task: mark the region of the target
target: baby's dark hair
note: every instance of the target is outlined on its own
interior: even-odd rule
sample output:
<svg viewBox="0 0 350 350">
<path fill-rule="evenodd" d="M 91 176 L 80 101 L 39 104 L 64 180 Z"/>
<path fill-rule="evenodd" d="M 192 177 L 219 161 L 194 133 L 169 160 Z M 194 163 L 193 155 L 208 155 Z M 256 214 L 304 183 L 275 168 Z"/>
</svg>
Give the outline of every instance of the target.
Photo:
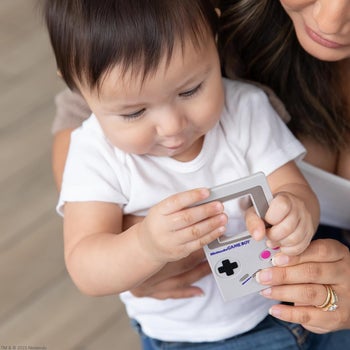
<svg viewBox="0 0 350 350">
<path fill-rule="evenodd" d="M 72 90 L 77 88 L 77 80 L 82 81 L 88 85 L 90 89 L 99 88 L 105 73 L 118 64 L 124 73 L 131 70 L 133 74 L 141 73 L 144 78 L 157 68 L 164 56 L 169 63 L 175 45 L 181 44 L 182 50 L 189 38 L 196 48 L 202 44 L 209 34 L 214 36 L 217 31 L 218 20 L 212 0 L 60 0 L 44 0 L 44 15 L 52 46 L 56 57 L 57 67 L 66 83 Z"/>
</svg>

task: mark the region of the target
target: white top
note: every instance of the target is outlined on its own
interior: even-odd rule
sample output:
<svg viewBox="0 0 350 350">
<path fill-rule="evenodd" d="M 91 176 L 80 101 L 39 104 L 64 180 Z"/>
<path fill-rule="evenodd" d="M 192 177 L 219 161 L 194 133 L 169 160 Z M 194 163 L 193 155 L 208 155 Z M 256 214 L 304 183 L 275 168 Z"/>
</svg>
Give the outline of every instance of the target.
<svg viewBox="0 0 350 350">
<path fill-rule="evenodd" d="M 96 119 L 93 115 L 77 130 L 73 133 L 57 211 L 63 215 L 63 206 L 65 201 L 101 201 L 118 203 L 126 214 L 145 215 L 150 207 L 172 194 L 196 187 L 211 187 L 261 171 L 267 175 L 291 160 L 299 158 L 305 153 L 304 148 L 294 137 L 270 105 L 265 94 L 257 88 L 248 84 L 224 79 L 226 102 L 220 122 L 206 135 L 201 153 L 193 160 L 188 162 L 180 162 L 168 157 L 140 156 L 126 153 L 112 146 L 104 135 Z M 121 299 L 125 303 L 128 315 L 140 323 L 144 332 L 151 337 L 168 341 L 185 341 L 196 342 L 221 340 L 250 330 L 268 314 L 268 309 L 274 302 L 255 294 L 224 303 L 212 275 L 208 275 L 196 283 L 206 294 L 202 297 L 175 300 L 169 299 L 164 301 L 151 298 L 134 298 L 130 292 L 121 293 Z"/>
</svg>

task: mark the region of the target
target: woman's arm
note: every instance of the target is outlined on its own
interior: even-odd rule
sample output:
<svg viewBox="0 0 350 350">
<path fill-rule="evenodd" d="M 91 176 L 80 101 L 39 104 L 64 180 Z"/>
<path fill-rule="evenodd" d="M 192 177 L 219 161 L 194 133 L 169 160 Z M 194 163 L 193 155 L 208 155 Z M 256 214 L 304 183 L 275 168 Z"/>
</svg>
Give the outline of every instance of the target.
<svg viewBox="0 0 350 350">
<path fill-rule="evenodd" d="M 310 245 L 301 255 L 292 257 L 280 254 L 276 255 L 273 263 L 278 266 L 263 270 L 257 274 L 257 280 L 264 285 L 273 285 L 260 293 L 267 298 L 295 303 L 296 307 L 282 304 L 274 305 L 270 310 L 271 315 L 285 321 L 299 323 L 309 330 L 316 333 L 324 333 L 344 329 L 350 329 L 350 253 L 348 248 L 337 241 L 329 239 L 314 240 Z M 327 294 L 325 285 L 330 285 L 338 297 L 338 307 L 336 311 L 330 312 L 314 307 L 320 305 L 325 301 Z"/>
<path fill-rule="evenodd" d="M 53 173 L 57 189 L 60 191 L 62 181 L 62 177 L 68 151 L 70 140 L 70 135 L 73 130 L 81 125 L 83 121 L 89 117 L 91 113 L 90 109 L 81 95 L 66 88 L 55 96 L 56 113 L 52 127 L 52 132 L 54 136 L 52 148 L 52 163 Z"/>
<path fill-rule="evenodd" d="M 57 190 L 60 191 L 62 182 L 63 173 L 68 152 L 70 142 L 70 138 L 71 134 L 74 129 L 67 128 L 69 129 L 64 129 L 54 134 L 53 142 L 52 147 L 52 166 L 53 174 Z"/>
<path fill-rule="evenodd" d="M 171 298 L 175 299 L 180 298 L 188 298 L 203 295 L 203 291 L 198 287 L 191 285 L 212 272 L 207 261 L 205 258 L 204 251 L 200 249 L 184 259 L 166 264 L 158 273 L 146 280 L 136 288 L 132 289 L 131 292 L 135 297 L 152 297 L 160 300 Z"/>
</svg>

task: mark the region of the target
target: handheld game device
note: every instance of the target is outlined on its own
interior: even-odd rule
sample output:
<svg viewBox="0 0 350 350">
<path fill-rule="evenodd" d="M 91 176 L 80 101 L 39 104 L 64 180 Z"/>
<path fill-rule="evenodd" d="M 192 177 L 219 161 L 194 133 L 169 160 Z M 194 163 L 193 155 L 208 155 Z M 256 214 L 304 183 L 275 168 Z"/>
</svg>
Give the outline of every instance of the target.
<svg viewBox="0 0 350 350">
<path fill-rule="evenodd" d="M 258 271 L 264 268 L 272 266 L 271 260 L 273 256 L 278 250 L 278 248 L 271 249 L 266 246 L 266 240 L 255 241 L 246 229 L 244 221 L 244 216 L 242 212 L 242 202 L 245 206 L 245 210 L 253 205 L 257 213 L 260 217 L 264 218 L 270 202 L 273 198 L 265 176 L 261 171 L 250 176 L 212 188 L 210 197 L 205 200 L 200 202 L 198 205 L 216 200 L 223 202 L 225 211 L 229 218 L 227 227 L 226 234 L 207 245 L 204 249 L 206 256 L 224 301 L 228 301 L 239 297 L 259 291 L 267 287 L 257 283 L 254 277 Z M 230 208 L 226 209 L 226 204 L 232 200 L 236 202 L 234 205 L 238 214 L 241 225 L 236 224 L 230 228 L 230 221 L 236 219 L 230 217 Z"/>
</svg>

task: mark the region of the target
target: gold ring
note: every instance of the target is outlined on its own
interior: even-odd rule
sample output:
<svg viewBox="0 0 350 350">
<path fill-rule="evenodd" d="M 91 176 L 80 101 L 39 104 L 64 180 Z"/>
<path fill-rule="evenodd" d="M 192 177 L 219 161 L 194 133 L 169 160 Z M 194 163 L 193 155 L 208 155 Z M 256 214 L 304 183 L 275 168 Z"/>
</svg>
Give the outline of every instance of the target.
<svg viewBox="0 0 350 350">
<path fill-rule="evenodd" d="M 323 309 L 323 311 L 335 311 L 338 307 L 338 297 L 334 290 L 329 286 L 331 293 L 331 299 L 329 303 Z"/>
<path fill-rule="evenodd" d="M 317 308 L 321 308 L 324 311 L 335 311 L 338 307 L 338 299 L 337 295 L 330 285 L 324 285 L 327 291 L 327 295 L 326 299 L 323 304 L 319 305 L 316 305 Z"/>
<path fill-rule="evenodd" d="M 328 285 L 324 285 L 324 288 L 325 286 L 327 292 L 327 296 L 324 302 L 320 305 L 316 305 L 317 308 L 322 308 L 326 307 L 329 303 L 331 299 L 331 289 Z"/>
</svg>

